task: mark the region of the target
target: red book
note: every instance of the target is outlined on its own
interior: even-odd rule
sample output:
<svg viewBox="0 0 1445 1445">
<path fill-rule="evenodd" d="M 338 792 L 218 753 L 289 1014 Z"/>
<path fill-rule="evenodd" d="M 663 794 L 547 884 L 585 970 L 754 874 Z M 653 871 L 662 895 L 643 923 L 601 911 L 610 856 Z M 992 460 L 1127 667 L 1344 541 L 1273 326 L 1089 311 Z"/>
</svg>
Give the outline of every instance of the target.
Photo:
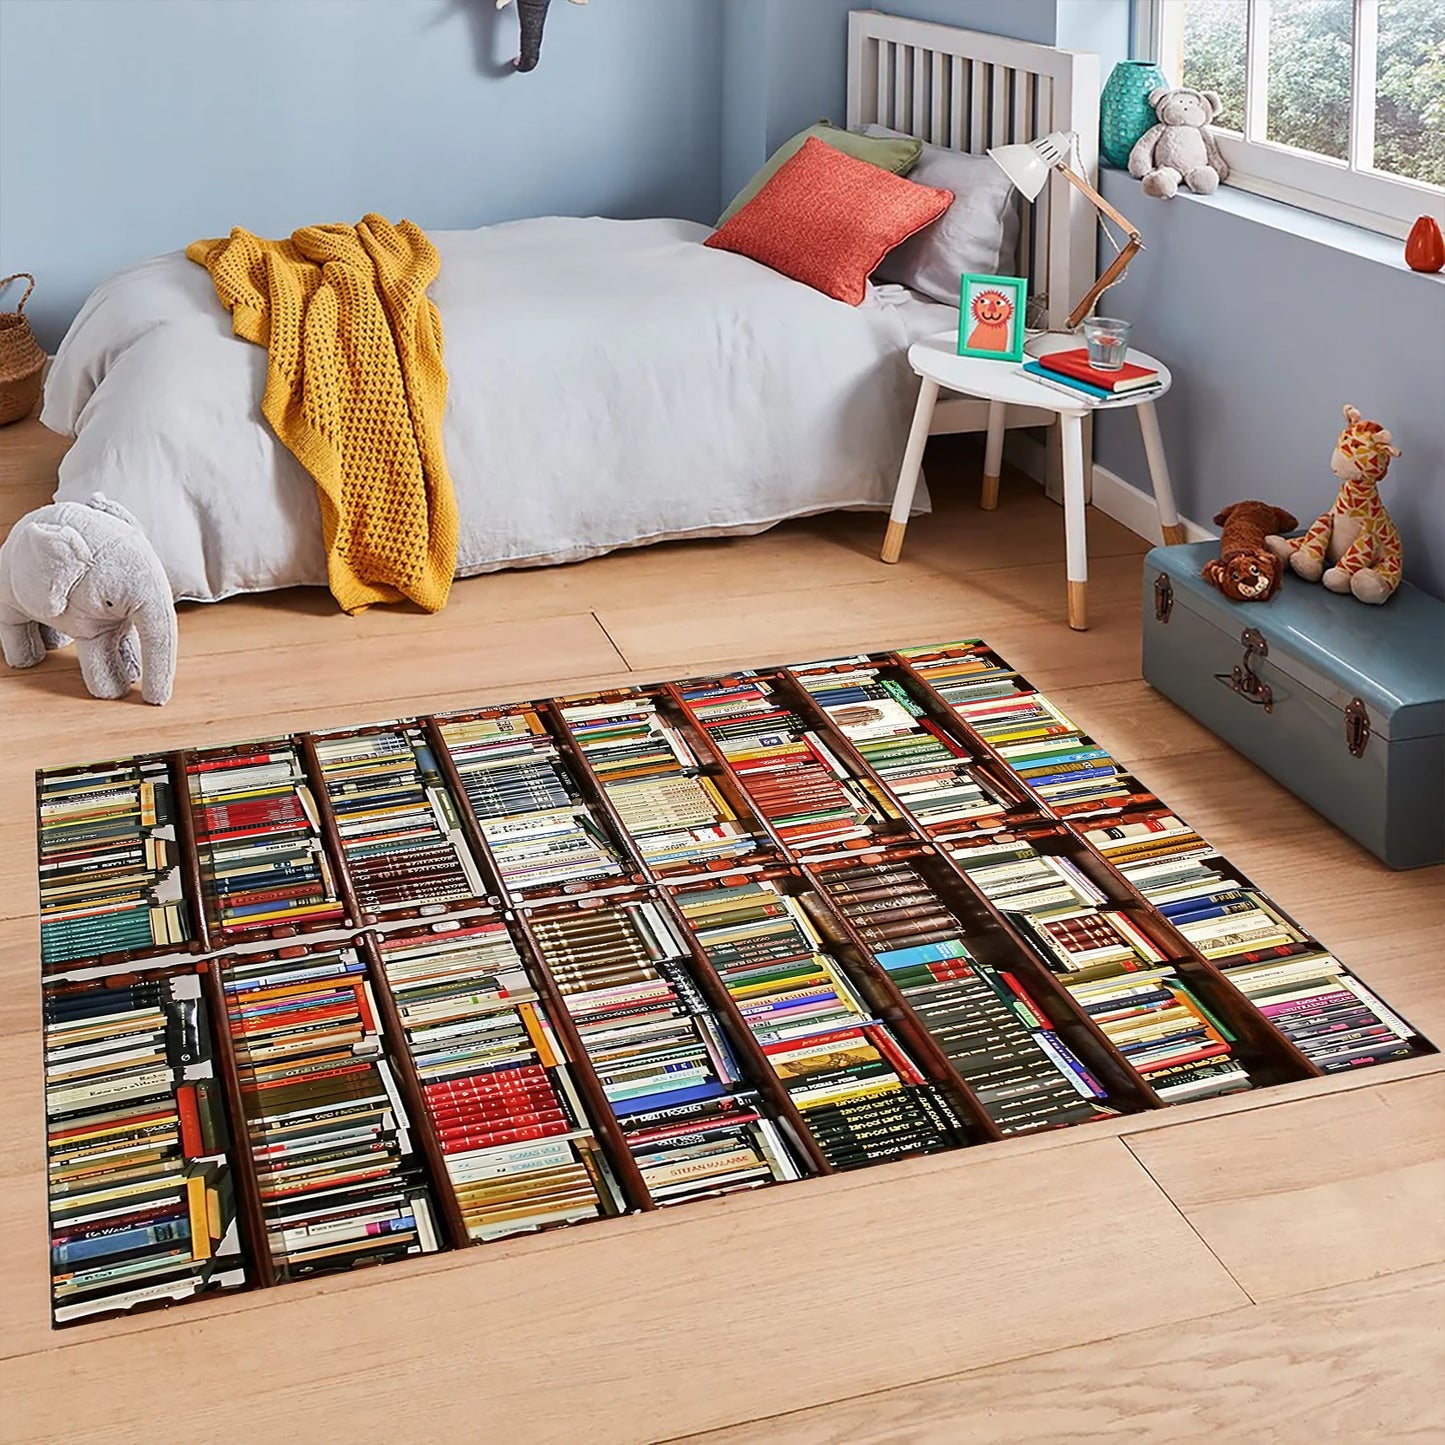
<svg viewBox="0 0 1445 1445">
<path fill-rule="evenodd" d="M 1127 361 L 1120 369 L 1109 371 L 1092 366 L 1088 360 L 1087 347 L 1041 355 L 1039 362 L 1044 368 L 1115 393 L 1123 393 L 1156 384 L 1159 372 Z"/>
<path fill-rule="evenodd" d="M 183 1084 L 176 1091 L 176 1096 L 183 1156 L 187 1159 L 195 1159 L 203 1156 L 205 1152 L 202 1139 L 195 1086 L 190 1084 Z"/>
</svg>

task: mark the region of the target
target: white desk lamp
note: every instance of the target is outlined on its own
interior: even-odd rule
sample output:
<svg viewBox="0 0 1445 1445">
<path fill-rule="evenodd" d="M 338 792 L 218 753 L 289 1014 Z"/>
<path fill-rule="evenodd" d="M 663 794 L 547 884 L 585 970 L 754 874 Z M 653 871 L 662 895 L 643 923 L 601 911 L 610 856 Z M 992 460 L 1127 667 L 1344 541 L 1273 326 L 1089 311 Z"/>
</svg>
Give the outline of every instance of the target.
<svg viewBox="0 0 1445 1445">
<path fill-rule="evenodd" d="M 1053 132 L 1030 143 L 1007 145 L 989 149 L 987 153 L 1028 201 L 1033 202 L 1045 188 L 1051 171 L 1058 169 L 1072 185 L 1086 196 L 1098 211 L 1110 218 L 1124 230 L 1128 240 L 1121 250 L 1105 227 L 1105 232 L 1118 254 L 1068 316 L 1065 329 L 1072 331 L 1086 317 L 1102 292 L 1121 279 L 1134 255 L 1144 248 L 1139 231 L 1080 175 L 1070 165 L 1074 136 L 1061 132 Z"/>
</svg>

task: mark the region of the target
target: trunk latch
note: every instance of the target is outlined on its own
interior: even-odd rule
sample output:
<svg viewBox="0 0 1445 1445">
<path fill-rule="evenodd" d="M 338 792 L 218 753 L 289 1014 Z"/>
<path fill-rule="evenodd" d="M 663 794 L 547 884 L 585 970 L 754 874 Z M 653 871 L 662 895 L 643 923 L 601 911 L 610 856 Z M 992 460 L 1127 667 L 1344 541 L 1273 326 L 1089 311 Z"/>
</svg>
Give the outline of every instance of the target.
<svg viewBox="0 0 1445 1445">
<path fill-rule="evenodd" d="M 1162 623 L 1168 623 L 1172 611 L 1173 601 L 1173 591 L 1171 579 L 1166 573 L 1160 572 L 1156 578 L 1154 585 L 1154 607 L 1156 620 Z"/>
<path fill-rule="evenodd" d="M 1367 708 L 1361 698 L 1355 696 L 1347 706 L 1344 713 L 1346 742 L 1351 755 L 1358 758 L 1365 753 L 1371 733 L 1371 728 Z"/>
</svg>

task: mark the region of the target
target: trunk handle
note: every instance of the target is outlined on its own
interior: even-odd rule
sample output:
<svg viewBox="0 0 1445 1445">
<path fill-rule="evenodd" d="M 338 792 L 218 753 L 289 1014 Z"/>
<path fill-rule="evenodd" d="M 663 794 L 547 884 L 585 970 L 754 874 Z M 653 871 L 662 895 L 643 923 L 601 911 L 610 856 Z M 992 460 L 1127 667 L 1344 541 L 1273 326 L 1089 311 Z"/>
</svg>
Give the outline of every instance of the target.
<svg viewBox="0 0 1445 1445">
<path fill-rule="evenodd" d="M 1254 628 L 1245 628 L 1240 637 L 1245 650 L 1240 663 L 1236 665 L 1230 674 L 1215 674 L 1214 678 L 1250 703 L 1263 706 L 1266 713 L 1273 712 L 1273 689 L 1252 670 L 1252 662 L 1256 657 L 1263 658 L 1268 657 L 1268 644 L 1262 633 Z"/>
</svg>

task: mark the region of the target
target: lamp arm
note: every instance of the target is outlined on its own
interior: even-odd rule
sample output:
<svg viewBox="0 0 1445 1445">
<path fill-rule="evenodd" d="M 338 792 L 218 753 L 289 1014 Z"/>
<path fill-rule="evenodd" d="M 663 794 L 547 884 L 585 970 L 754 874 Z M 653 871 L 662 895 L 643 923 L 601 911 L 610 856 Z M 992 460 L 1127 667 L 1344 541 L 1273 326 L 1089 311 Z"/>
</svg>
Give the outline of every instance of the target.
<svg viewBox="0 0 1445 1445">
<path fill-rule="evenodd" d="M 1086 180 L 1067 165 L 1057 167 L 1072 185 L 1088 198 L 1095 207 L 1121 227 L 1130 239 L 1137 242 L 1142 242 L 1142 238 L 1136 227 L 1116 209 Z"/>
<path fill-rule="evenodd" d="M 1119 280 L 1135 254 L 1142 249 L 1142 243 L 1132 236 L 1110 265 L 1099 277 L 1071 313 L 1066 323 L 1067 329 L 1072 330 L 1088 314 L 1094 303 L 1105 290 Z"/>
<path fill-rule="evenodd" d="M 1103 197 L 1091 184 L 1066 164 L 1058 167 L 1069 182 L 1087 198 L 1096 209 L 1113 221 L 1127 234 L 1127 243 L 1069 315 L 1066 325 L 1071 331 L 1088 314 L 1094 303 L 1105 290 L 1120 279 L 1133 257 L 1143 248 L 1141 235 L 1135 226 Z"/>
</svg>

